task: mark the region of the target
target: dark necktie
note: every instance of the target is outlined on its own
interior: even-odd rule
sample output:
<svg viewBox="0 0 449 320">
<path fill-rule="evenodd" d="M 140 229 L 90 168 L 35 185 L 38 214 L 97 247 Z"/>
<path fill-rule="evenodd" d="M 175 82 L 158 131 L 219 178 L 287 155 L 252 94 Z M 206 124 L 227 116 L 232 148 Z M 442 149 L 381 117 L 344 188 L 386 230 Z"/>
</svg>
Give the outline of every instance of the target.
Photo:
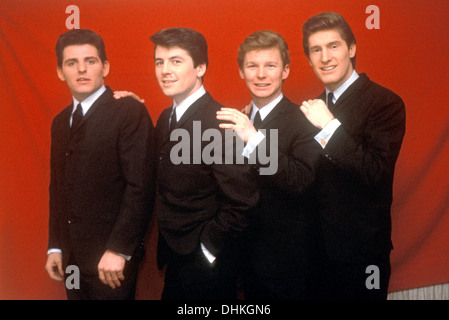
<svg viewBox="0 0 449 320">
<path fill-rule="evenodd" d="M 332 111 L 333 107 L 334 107 L 333 98 L 333 94 L 334 93 L 330 92 L 328 94 L 327 102 L 328 100 L 327 106 L 328 104 L 328 109 Z"/>
<path fill-rule="evenodd" d="M 72 132 L 79 126 L 81 122 L 83 117 L 83 113 L 81 103 L 79 103 L 75 111 L 72 116 L 72 123 L 71 130 Z"/>
<path fill-rule="evenodd" d="M 260 112 L 258 110 L 255 115 L 253 120 L 253 124 L 256 129 L 259 129 L 262 121 L 260 116 Z"/>
<path fill-rule="evenodd" d="M 173 109 L 169 122 L 169 132 L 173 131 L 174 127 L 175 128 L 177 121 L 175 109 Z"/>
</svg>

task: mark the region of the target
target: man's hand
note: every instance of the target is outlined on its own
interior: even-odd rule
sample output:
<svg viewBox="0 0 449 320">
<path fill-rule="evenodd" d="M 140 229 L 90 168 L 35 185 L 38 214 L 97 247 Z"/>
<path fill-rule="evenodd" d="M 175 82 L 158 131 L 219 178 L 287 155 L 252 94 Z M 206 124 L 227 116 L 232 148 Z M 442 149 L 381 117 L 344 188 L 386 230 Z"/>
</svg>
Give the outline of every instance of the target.
<svg viewBox="0 0 449 320">
<path fill-rule="evenodd" d="M 104 284 L 108 285 L 113 289 L 121 286 L 121 281 L 125 280 L 123 272 L 125 266 L 125 262 L 126 262 L 125 258 L 118 254 L 110 250 L 106 250 L 100 261 L 98 265 L 99 278 Z"/>
<path fill-rule="evenodd" d="M 119 99 L 125 97 L 131 97 L 140 102 L 143 103 L 145 102 L 145 100 L 140 98 L 139 96 L 132 92 L 126 91 L 114 91 L 114 97 L 115 99 Z"/>
<path fill-rule="evenodd" d="M 319 99 L 312 100 L 304 101 L 300 107 L 300 109 L 304 114 L 309 121 L 316 127 L 322 130 L 330 121 L 335 118 L 326 105 L 323 100 Z"/>
<path fill-rule="evenodd" d="M 58 281 L 62 281 L 64 278 L 64 273 L 62 269 L 62 254 L 58 252 L 53 252 L 55 253 L 50 253 L 47 257 L 45 268 L 51 279 Z"/>
<path fill-rule="evenodd" d="M 217 119 L 232 122 L 230 123 L 222 123 L 218 126 L 223 129 L 230 129 L 234 130 L 239 137 L 246 143 L 257 133 L 257 131 L 249 119 L 248 116 L 237 110 L 230 108 L 222 108 L 221 111 L 217 111 Z"/>
</svg>

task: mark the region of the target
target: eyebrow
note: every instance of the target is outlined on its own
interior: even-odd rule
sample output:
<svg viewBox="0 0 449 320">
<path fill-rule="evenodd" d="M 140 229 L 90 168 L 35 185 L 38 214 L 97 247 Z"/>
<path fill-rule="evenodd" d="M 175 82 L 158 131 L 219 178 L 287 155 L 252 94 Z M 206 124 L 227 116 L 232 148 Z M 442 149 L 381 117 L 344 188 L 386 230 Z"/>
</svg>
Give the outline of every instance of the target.
<svg viewBox="0 0 449 320">
<path fill-rule="evenodd" d="M 326 44 L 325 45 L 325 46 L 329 46 L 337 44 L 341 44 L 341 41 L 339 40 L 334 40 L 336 41 L 332 41 Z M 311 50 L 316 49 L 321 47 L 321 45 L 316 45 L 309 48 L 309 50 Z"/>
<path fill-rule="evenodd" d="M 341 44 L 341 41 L 340 40 L 337 40 L 333 41 L 329 43 L 328 44 L 328 45 Z"/>
<path fill-rule="evenodd" d="M 74 62 L 78 61 L 78 58 L 70 58 L 66 60 L 65 59 L 64 63 L 71 62 L 73 61 Z M 91 59 L 100 60 L 99 57 L 93 56 L 88 56 L 90 57 L 85 57 L 84 60 L 89 60 Z"/>
<path fill-rule="evenodd" d="M 279 62 L 275 60 L 271 60 L 273 61 L 267 61 L 263 64 L 278 64 Z M 251 61 L 247 61 L 246 60 L 245 65 L 254 64 L 260 64 L 256 62 L 249 60 Z"/>
<path fill-rule="evenodd" d="M 170 60 L 177 60 L 175 59 L 185 60 L 185 58 L 181 56 L 177 55 L 173 56 L 172 56 L 167 59 Z M 155 56 L 155 60 L 164 60 L 164 59 L 156 57 Z"/>
</svg>

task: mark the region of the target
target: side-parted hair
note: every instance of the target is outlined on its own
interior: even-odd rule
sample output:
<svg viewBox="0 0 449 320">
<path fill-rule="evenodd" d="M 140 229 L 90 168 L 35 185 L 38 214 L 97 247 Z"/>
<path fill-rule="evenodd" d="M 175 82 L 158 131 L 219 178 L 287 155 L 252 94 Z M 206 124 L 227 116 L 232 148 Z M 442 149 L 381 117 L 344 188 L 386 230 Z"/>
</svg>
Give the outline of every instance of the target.
<svg viewBox="0 0 449 320">
<path fill-rule="evenodd" d="M 333 30 L 337 30 L 342 38 L 346 43 L 349 49 L 350 45 L 356 44 L 356 40 L 354 35 L 350 27 L 343 17 L 339 14 L 334 12 L 323 12 L 308 19 L 303 25 L 303 49 L 306 56 L 310 59 L 309 43 L 309 39 L 312 34 L 319 31 Z M 355 68 L 356 60 L 356 56 L 350 59 L 354 68 Z"/>
<path fill-rule="evenodd" d="M 104 63 L 107 59 L 104 41 L 103 41 L 102 37 L 93 31 L 88 29 L 74 29 L 64 33 L 60 35 L 57 41 L 55 48 L 57 59 L 58 66 L 62 68 L 63 60 L 63 53 L 64 49 L 68 46 L 75 45 L 80 45 L 89 44 L 93 46 L 97 49 L 100 60 Z"/>
<path fill-rule="evenodd" d="M 248 36 L 239 46 L 238 51 L 237 61 L 240 69 L 243 70 L 245 56 L 248 52 L 256 50 L 265 49 L 277 48 L 279 50 L 283 64 L 283 67 L 290 64 L 290 57 L 289 52 L 288 45 L 284 39 L 280 34 L 273 31 L 267 30 L 257 31 Z"/>
<path fill-rule="evenodd" d="M 159 31 L 150 37 L 150 40 L 155 44 L 155 51 L 157 46 L 168 48 L 178 47 L 188 52 L 192 59 L 195 67 L 205 63 L 207 68 L 209 62 L 208 57 L 208 46 L 205 37 L 200 33 L 192 29 L 184 28 L 168 28 Z"/>
</svg>

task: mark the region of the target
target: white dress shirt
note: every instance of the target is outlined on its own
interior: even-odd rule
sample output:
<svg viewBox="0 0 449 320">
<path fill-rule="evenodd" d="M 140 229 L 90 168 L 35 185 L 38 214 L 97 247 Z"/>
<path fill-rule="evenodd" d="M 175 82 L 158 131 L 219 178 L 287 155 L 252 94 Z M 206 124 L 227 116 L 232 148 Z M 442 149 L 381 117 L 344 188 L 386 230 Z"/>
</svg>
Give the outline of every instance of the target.
<svg viewBox="0 0 449 320">
<path fill-rule="evenodd" d="M 268 104 L 264 106 L 260 109 L 253 103 L 252 105 L 252 109 L 250 117 L 251 122 L 253 123 L 255 115 L 259 110 L 259 114 L 262 122 L 274 108 L 284 97 L 282 92 L 277 98 Z M 255 150 L 258 145 L 265 137 L 261 131 L 258 131 L 247 143 L 243 151 L 242 155 L 247 158 L 249 158 L 249 155 Z"/>
</svg>

